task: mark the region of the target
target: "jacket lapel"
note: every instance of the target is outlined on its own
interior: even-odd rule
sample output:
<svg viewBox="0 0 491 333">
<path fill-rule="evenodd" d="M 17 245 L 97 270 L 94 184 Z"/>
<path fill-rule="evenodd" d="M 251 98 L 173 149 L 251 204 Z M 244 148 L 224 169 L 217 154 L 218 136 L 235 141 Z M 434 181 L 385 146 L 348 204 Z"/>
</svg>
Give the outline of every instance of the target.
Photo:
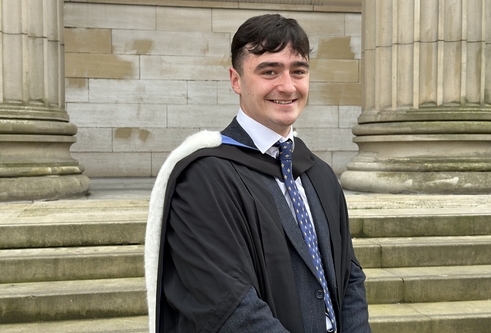
<svg viewBox="0 0 491 333">
<path fill-rule="evenodd" d="M 264 177 L 268 187 L 273 195 L 280 217 L 283 228 L 291 243 L 314 276 L 316 276 L 315 268 L 312 261 L 306 244 L 300 229 L 295 220 L 275 180 L 271 178 Z M 294 176 L 297 177 L 311 167 L 314 163 L 310 151 L 300 139 L 295 138 L 295 149 L 293 155 L 293 166 Z M 229 137 L 241 143 L 251 147 L 256 147 L 253 141 L 247 133 L 234 118 L 228 127 L 223 130 L 221 134 Z M 267 174 L 281 178 L 281 169 L 278 163 L 274 159 L 274 165 L 275 173 L 264 170 Z M 249 148 L 249 155 L 258 159 L 262 157 L 272 160 L 269 156 L 265 156 L 257 151 L 251 151 Z"/>
<path fill-rule="evenodd" d="M 313 221 L 317 234 L 325 236 L 326 237 L 318 237 L 318 244 L 324 266 L 324 270 L 330 290 L 333 291 L 337 289 L 336 276 L 334 268 L 333 257 L 331 246 L 331 239 L 328 220 L 324 213 L 323 209 L 312 183 L 307 175 L 303 175 L 302 179 L 311 210 Z"/>
<path fill-rule="evenodd" d="M 299 227 L 296 222 L 286 201 L 275 179 L 268 177 L 264 177 L 265 182 L 273 196 L 284 231 L 293 246 L 302 259 L 314 276 L 316 276 L 315 269 L 306 244 Z"/>
</svg>

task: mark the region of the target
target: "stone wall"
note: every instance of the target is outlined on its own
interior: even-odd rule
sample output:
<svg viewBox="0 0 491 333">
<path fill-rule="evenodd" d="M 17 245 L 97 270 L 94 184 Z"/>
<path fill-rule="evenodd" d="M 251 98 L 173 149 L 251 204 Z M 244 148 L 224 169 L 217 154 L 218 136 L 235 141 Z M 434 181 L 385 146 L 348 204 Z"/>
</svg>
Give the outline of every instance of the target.
<svg viewBox="0 0 491 333">
<path fill-rule="evenodd" d="M 332 166 L 338 174 L 344 171 L 349 160 L 357 151 L 351 131 L 361 111 L 360 55 L 361 51 L 361 14 L 357 12 L 333 12 L 322 10 L 292 10 L 289 6 L 271 5 L 266 9 L 238 8 L 231 6 L 186 7 L 163 5 L 136 5 L 139 1 L 113 1 L 112 5 L 99 1 L 64 1 L 65 40 L 66 107 L 72 123 L 78 126 L 77 143 L 72 146 L 72 156 L 86 167 L 85 175 L 98 177 L 155 176 L 170 151 L 189 135 L 201 129 L 218 130 L 227 125 L 238 109 L 238 98 L 231 89 L 228 77 L 231 38 L 239 25 L 249 17 L 265 13 L 278 12 L 283 15 L 297 19 L 310 36 L 312 46 L 310 95 L 308 105 L 294 127 L 311 149 Z"/>
</svg>

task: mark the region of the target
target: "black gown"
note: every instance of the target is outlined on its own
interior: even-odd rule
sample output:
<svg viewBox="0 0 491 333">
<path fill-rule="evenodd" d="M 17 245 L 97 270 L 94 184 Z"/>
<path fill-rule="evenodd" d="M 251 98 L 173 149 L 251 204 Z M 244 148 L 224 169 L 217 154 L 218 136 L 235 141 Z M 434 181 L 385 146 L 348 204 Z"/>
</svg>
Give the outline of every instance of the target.
<svg viewBox="0 0 491 333">
<path fill-rule="evenodd" d="M 222 143 L 219 147 L 201 149 L 178 162 L 169 177 L 164 200 L 157 285 L 156 314 L 156 332 L 217 332 L 238 306 L 252 285 L 260 299 L 267 303 L 273 314 L 289 332 L 304 332 L 300 308 L 290 256 L 290 248 L 272 195 L 264 181 L 264 177 L 282 177 L 277 160 L 254 149 Z M 300 139 L 295 138 L 295 149 L 293 155 L 294 176 L 305 174 L 314 186 L 327 218 L 336 279 L 331 294 L 337 316 L 338 328 L 343 326 L 341 312 L 345 295 L 350 295 L 349 287 L 363 288 L 364 275 L 357 281 L 350 281 L 350 273 L 353 263 L 358 266 L 352 246 L 346 205 L 343 192 L 334 173 L 328 165 L 313 154 Z M 366 311 L 364 300 L 360 300 L 360 309 Z"/>
</svg>

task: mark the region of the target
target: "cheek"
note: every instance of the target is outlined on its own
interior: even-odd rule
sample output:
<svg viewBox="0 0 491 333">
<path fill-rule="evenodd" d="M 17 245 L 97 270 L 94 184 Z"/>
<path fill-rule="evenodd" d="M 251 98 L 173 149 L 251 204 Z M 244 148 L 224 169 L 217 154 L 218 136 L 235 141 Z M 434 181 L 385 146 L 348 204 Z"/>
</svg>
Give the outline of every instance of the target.
<svg viewBox="0 0 491 333">
<path fill-rule="evenodd" d="M 302 82 L 300 86 L 302 88 L 300 88 L 304 94 L 308 94 L 309 88 L 309 81 L 305 81 L 307 82 Z"/>
</svg>

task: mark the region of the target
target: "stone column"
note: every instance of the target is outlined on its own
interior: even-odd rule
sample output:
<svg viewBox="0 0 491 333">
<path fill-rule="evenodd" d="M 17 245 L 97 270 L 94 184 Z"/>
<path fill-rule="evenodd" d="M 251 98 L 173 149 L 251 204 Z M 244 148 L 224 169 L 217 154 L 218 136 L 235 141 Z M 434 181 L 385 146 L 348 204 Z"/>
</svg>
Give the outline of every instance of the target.
<svg viewBox="0 0 491 333">
<path fill-rule="evenodd" d="M 353 132 L 356 136 L 354 140 L 359 146 L 359 154 L 350 161 L 341 177 L 343 187 L 349 190 L 387 193 L 420 193 L 463 194 L 491 193 L 491 0 L 362 0 L 363 62 L 362 66 L 363 92 L 362 113 Z"/>
<path fill-rule="evenodd" d="M 70 156 L 70 146 L 75 142 L 76 126 L 70 123 L 65 109 L 64 84 L 63 0 L 0 0 L 0 201 L 51 199 L 79 196 L 88 192 L 90 182 L 86 176 L 82 175 L 83 167 Z"/>
</svg>

